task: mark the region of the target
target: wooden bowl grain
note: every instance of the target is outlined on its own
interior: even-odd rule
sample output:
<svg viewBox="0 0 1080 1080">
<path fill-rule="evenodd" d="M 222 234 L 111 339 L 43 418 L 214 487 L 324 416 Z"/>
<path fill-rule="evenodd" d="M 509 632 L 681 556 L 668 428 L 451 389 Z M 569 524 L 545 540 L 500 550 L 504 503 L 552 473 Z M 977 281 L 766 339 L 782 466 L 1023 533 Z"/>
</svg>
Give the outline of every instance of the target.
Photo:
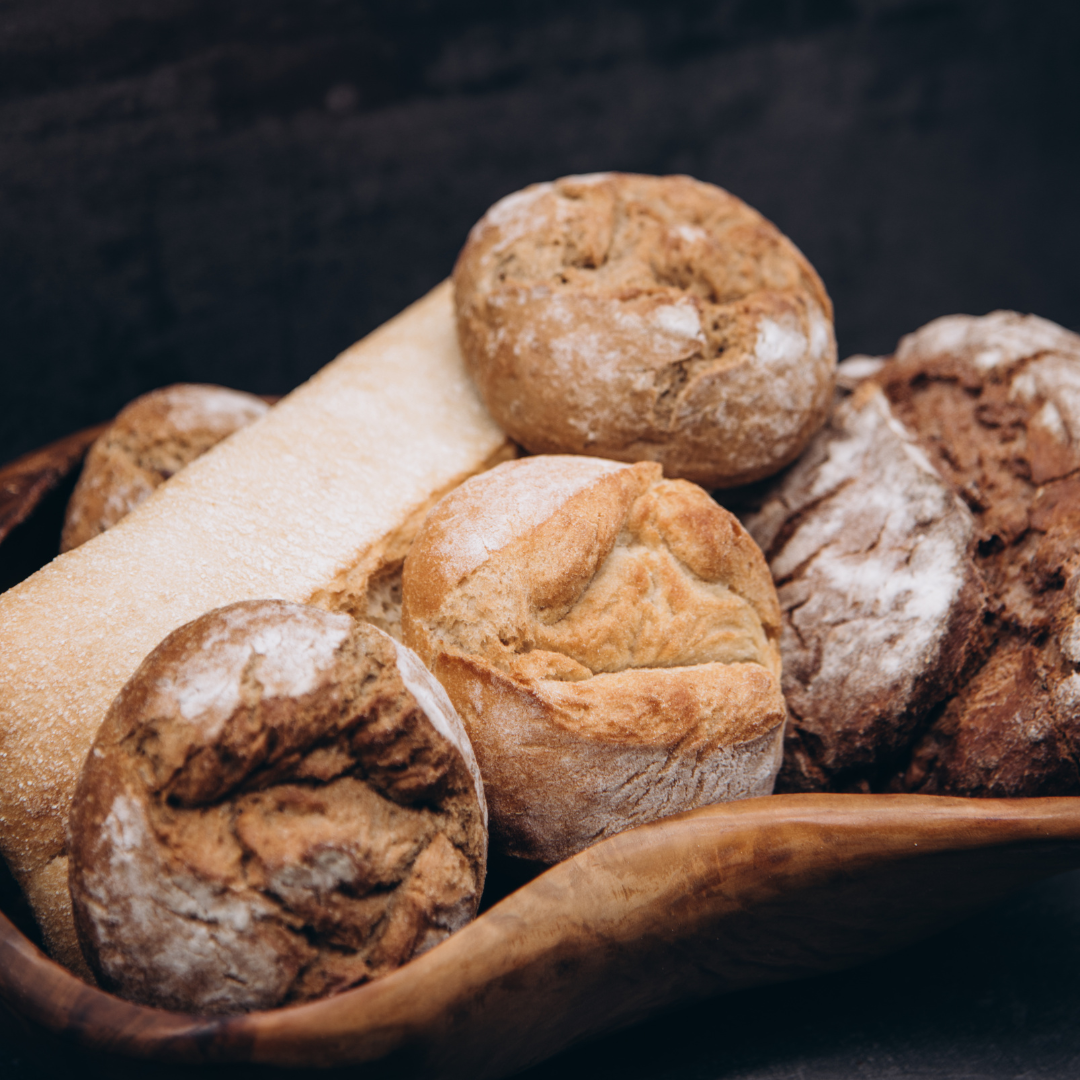
<svg viewBox="0 0 1080 1080">
<path fill-rule="evenodd" d="M 445 942 L 384 979 L 316 1003 L 229 1018 L 205 1018 L 139 1007 L 88 985 L 49 959 L 7 918 L 0 914 L 0 999 L 15 1015 L 110 1059 L 121 1072 L 125 1062 L 240 1063 L 304 1067 L 361 1066 L 362 1076 L 497 1078 L 524 1068 L 584 1039 L 616 1029 L 684 1001 L 851 967 L 933 933 L 1023 884 L 1080 866 L 1080 798 L 978 800 L 902 795 L 821 795 L 777 796 L 709 807 L 622 833 L 552 868 L 508 896 Z M 29 521 L 49 491 L 76 467 L 93 436 L 86 431 L 0 469 L 0 530 Z"/>
</svg>

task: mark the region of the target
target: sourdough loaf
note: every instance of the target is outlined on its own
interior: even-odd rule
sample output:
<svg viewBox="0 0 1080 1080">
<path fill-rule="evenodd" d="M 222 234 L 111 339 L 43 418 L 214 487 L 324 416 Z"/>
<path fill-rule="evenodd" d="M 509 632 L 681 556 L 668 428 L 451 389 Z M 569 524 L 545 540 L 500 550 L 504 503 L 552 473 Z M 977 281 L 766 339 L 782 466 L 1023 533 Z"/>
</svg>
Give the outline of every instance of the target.
<svg viewBox="0 0 1080 1080">
<path fill-rule="evenodd" d="M 656 463 L 625 465 L 588 457 L 539 456 L 505 464 L 458 487 L 432 511 L 405 562 L 403 617 L 405 638 L 442 682 L 466 725 L 480 764 L 492 818 L 492 850 L 524 859 L 555 862 L 623 829 L 694 807 L 772 791 L 786 709 L 779 689 L 779 610 L 764 558 L 737 521 L 694 484 L 664 479 Z"/>
<path fill-rule="evenodd" d="M 0 849 L 31 901 L 54 956 L 80 967 L 67 886 L 65 830 L 77 776 L 106 710 L 141 661 L 169 632 L 213 608 L 242 600 L 272 597 L 363 615 L 372 603 L 367 586 L 399 565 L 414 531 L 439 495 L 511 452 L 504 435 L 488 416 L 463 369 L 455 335 L 449 284 L 445 284 L 346 352 L 268 413 L 185 468 L 115 527 L 61 557 L 0 598 Z"/>
</svg>

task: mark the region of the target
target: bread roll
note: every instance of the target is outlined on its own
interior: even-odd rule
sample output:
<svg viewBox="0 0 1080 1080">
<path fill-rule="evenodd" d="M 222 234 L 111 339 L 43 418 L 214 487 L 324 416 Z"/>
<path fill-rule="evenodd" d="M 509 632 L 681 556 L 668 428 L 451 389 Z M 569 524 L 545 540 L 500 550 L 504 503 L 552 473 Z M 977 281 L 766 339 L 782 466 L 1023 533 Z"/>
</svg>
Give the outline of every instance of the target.
<svg viewBox="0 0 1080 1080">
<path fill-rule="evenodd" d="M 61 540 L 61 551 L 67 551 L 105 531 L 147 498 L 160 484 L 229 435 L 262 416 L 269 407 L 265 401 L 253 395 L 211 385 L 179 384 L 146 393 L 128 404 L 89 449 L 80 477 L 68 503 Z"/>
<path fill-rule="evenodd" d="M 111 706 L 82 770 L 71 818 L 71 891 L 84 952 L 103 985 L 142 1004 L 203 1013 L 226 1013 L 306 1001 L 377 978 L 445 938 L 475 915 L 484 882 L 487 835 L 483 788 L 468 738 L 444 691 L 411 651 L 374 627 L 309 606 L 267 600 L 243 602 L 210 612 L 169 635 L 143 662 Z"/>
<path fill-rule="evenodd" d="M 974 528 L 970 513 L 949 489 L 907 430 L 897 421 L 883 392 L 871 381 L 844 400 L 798 462 L 770 492 L 761 509 L 746 519 L 747 528 L 767 554 L 785 618 L 782 637 L 783 687 L 790 713 L 779 788 L 789 791 L 856 790 L 882 783 L 881 770 L 907 747 L 929 709 L 947 695 L 964 668 L 984 606 L 981 578 L 970 556 Z"/>
<path fill-rule="evenodd" d="M 858 386 L 792 470 L 774 485 L 762 509 L 746 522 L 767 553 L 784 608 L 784 686 L 791 712 L 780 790 L 896 790 L 935 794 L 1001 797 L 1080 795 L 1080 336 L 1035 316 L 998 311 L 984 317 L 953 315 L 936 320 L 901 340 L 892 359 L 861 358 L 840 365 Z"/>
<path fill-rule="evenodd" d="M 105 711 L 141 661 L 169 632 L 209 610 L 244 599 L 272 597 L 362 614 L 368 609 L 368 581 L 400 562 L 419 522 L 439 495 L 510 452 L 504 435 L 485 412 L 462 366 L 454 329 L 449 285 L 443 285 L 345 353 L 257 421 L 194 461 L 115 527 L 59 558 L 0 598 L 0 849 L 32 903 L 52 953 L 68 964 L 81 965 L 67 893 L 65 829 L 76 779 Z"/>
<path fill-rule="evenodd" d="M 765 478 L 792 460 L 824 421 L 830 405 L 836 358 L 831 303 L 813 267 L 790 241 L 756 211 L 722 189 L 684 176 L 660 177 L 605 173 L 534 185 L 501 200 L 475 225 L 453 271 L 459 330 L 465 360 L 493 416 L 513 438 L 535 453 L 581 453 L 627 461 L 659 461 L 669 477 L 683 477 L 712 489 Z"/>
<path fill-rule="evenodd" d="M 492 818 L 493 851 L 552 863 L 620 830 L 700 805 L 770 792 L 778 764 L 785 710 L 779 686 L 779 607 L 764 558 L 734 517 L 693 484 L 663 479 L 659 466 L 648 462 L 630 466 L 588 457 L 550 456 L 510 462 L 460 486 L 430 514 L 405 563 L 403 621 L 406 640 L 442 682 L 466 725 L 480 764 Z"/>
</svg>

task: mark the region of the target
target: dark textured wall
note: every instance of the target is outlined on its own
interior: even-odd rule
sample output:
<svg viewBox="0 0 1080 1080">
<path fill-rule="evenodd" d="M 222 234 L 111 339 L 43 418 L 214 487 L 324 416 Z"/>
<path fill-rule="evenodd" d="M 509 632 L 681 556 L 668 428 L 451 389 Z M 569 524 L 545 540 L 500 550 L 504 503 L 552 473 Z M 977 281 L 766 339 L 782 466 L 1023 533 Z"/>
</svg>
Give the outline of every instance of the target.
<svg viewBox="0 0 1080 1080">
<path fill-rule="evenodd" d="M 284 392 L 447 274 L 468 227 L 494 199 L 533 180 L 602 168 L 689 173 L 725 186 L 772 217 L 815 262 L 835 299 L 841 352 L 889 350 L 899 335 L 938 314 L 1013 306 L 1080 328 L 1078 166 L 1080 4 L 908 0 L 790 0 L 503 2 L 288 0 L 0 0 L 0 460 L 111 414 L 136 393 L 178 379 L 216 381 L 262 392 Z"/>
</svg>

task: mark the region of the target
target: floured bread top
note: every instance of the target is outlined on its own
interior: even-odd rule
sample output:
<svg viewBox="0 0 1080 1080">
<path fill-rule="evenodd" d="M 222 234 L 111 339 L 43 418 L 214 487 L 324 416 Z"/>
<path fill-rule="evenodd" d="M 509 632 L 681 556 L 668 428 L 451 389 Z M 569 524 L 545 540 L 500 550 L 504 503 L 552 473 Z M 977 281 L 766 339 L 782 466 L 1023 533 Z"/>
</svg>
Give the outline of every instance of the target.
<svg viewBox="0 0 1080 1080">
<path fill-rule="evenodd" d="M 728 486 L 764 477 L 793 459 L 824 420 L 830 399 L 836 358 L 831 305 L 817 274 L 795 246 L 756 211 L 721 189 L 682 176 L 653 177 L 611 173 L 577 177 L 531 186 L 498 202 L 473 229 L 454 272 L 459 333 L 466 361 L 490 410 L 512 437 L 536 453 L 587 453 L 625 461 L 658 460 L 668 476 L 684 477 L 709 487 Z"/>
<path fill-rule="evenodd" d="M 469 482 L 443 500 L 429 518 L 406 563 L 406 640 L 416 634 L 425 651 L 450 648 L 481 657 L 511 675 L 572 681 L 637 668 L 675 668 L 707 663 L 756 663 L 779 675 L 778 609 L 758 551 L 734 519 L 697 488 L 685 482 L 664 480 L 658 466 L 646 464 L 631 467 L 594 459 L 553 456 L 507 463 Z"/>
<path fill-rule="evenodd" d="M 881 764 L 906 746 L 927 709 L 947 694 L 962 667 L 982 600 L 978 575 L 969 556 L 974 527 L 969 511 L 951 492 L 912 437 L 893 416 L 887 400 L 877 385 L 868 382 L 838 407 L 824 430 L 746 525 L 767 555 L 784 612 L 783 685 L 791 716 L 780 783 L 788 791 L 849 787 L 878 774 Z"/>
<path fill-rule="evenodd" d="M 71 821 L 71 889 L 83 950 L 103 985 L 140 1003 L 193 1012 L 232 1012 L 309 1000 L 376 978 L 441 940 L 475 915 L 483 884 L 486 853 L 486 810 L 478 770 L 459 718 L 416 656 L 374 627 L 314 608 L 277 601 L 250 601 L 215 610 L 174 632 L 146 658 L 110 709 L 81 774 Z"/>
<path fill-rule="evenodd" d="M 780 787 L 888 789 L 963 795 L 1014 796 L 1080 793 L 1080 648 L 1080 589 L 1080 379 L 1080 337 L 1037 317 L 999 311 L 982 318 L 956 315 L 936 320 L 901 341 L 893 359 L 859 358 L 849 367 L 866 379 L 747 525 L 767 550 L 785 611 L 784 680 L 793 718 Z"/>
<path fill-rule="evenodd" d="M 935 468 L 971 511 L 974 522 L 973 558 L 988 592 L 987 610 L 967 679 L 951 688 L 950 699 L 892 782 L 900 790 L 985 796 L 1080 795 L 1080 649 L 1080 618 L 1076 587 L 1080 577 L 1080 337 L 1042 318 L 999 310 L 985 317 L 953 316 L 937 320 L 901 341 L 895 356 L 877 376 L 900 419 L 917 434 Z"/>
<path fill-rule="evenodd" d="M 147 393 L 127 405 L 91 447 L 67 509 L 61 541 L 61 551 L 67 551 L 105 531 L 145 500 L 160 484 L 229 435 L 264 415 L 270 406 L 257 396 L 216 386 L 196 384 L 179 384 Z"/>
<path fill-rule="evenodd" d="M 406 525 L 418 523 L 434 498 L 505 453 L 505 436 L 486 413 L 463 369 L 454 333 L 449 285 L 443 286 L 355 346 L 255 422 L 187 466 L 118 525 L 52 563 L 0 598 L 0 847 L 13 870 L 33 895 L 32 876 L 63 853 L 65 824 L 76 777 L 103 716 L 113 699 L 147 653 L 172 630 L 211 609 L 246 599 L 272 597 L 301 602 L 317 596 L 322 607 L 364 608 L 367 579 L 384 564 Z M 57 934 L 65 923 L 62 909 L 55 917 Z"/>
<path fill-rule="evenodd" d="M 656 464 L 623 465 L 585 457 L 541 456 L 502 465 L 448 495 L 429 516 L 405 563 L 403 617 L 404 636 L 443 683 L 464 721 L 476 751 L 492 812 L 492 841 L 498 851 L 547 862 L 566 857 L 602 836 L 694 806 L 771 791 L 785 712 L 779 685 L 779 607 L 762 555 L 736 520 L 693 484 L 664 479 Z"/>
</svg>

